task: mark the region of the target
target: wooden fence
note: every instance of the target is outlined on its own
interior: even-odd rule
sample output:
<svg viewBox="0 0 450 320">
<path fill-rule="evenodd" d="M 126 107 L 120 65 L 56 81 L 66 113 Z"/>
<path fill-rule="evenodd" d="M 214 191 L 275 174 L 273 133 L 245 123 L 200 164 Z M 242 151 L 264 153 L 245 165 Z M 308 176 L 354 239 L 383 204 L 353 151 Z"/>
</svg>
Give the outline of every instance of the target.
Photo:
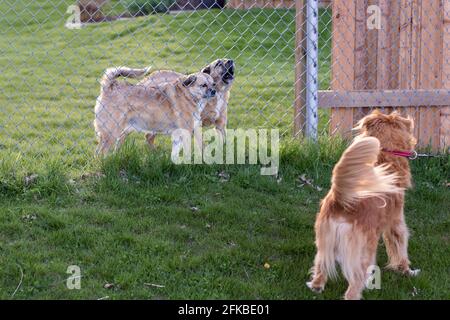
<svg viewBox="0 0 450 320">
<path fill-rule="evenodd" d="M 353 125 L 369 111 L 369 107 L 382 107 L 388 112 L 394 109 L 398 109 L 415 119 L 415 135 L 418 139 L 420 147 L 431 146 L 434 151 L 450 147 L 450 0 L 332 0 L 332 21 L 333 25 L 332 42 L 332 72 L 331 91 L 319 91 L 319 108 L 331 108 L 330 133 L 350 137 Z M 303 43 L 304 31 L 301 27 L 304 21 L 303 0 L 297 0 L 297 23 L 296 78 L 297 82 L 295 112 L 295 129 L 298 133 L 303 126 L 304 92 L 302 87 L 304 70 L 304 47 Z M 370 29 L 367 24 L 369 5 L 377 5 L 381 10 L 381 29 Z"/>
</svg>

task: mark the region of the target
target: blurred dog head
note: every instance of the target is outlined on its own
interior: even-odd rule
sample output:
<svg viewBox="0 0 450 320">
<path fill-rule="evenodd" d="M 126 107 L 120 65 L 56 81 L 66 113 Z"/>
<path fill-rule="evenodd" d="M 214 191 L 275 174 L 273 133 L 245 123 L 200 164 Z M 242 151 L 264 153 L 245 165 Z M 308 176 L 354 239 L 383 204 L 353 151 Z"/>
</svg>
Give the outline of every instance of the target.
<svg viewBox="0 0 450 320">
<path fill-rule="evenodd" d="M 378 110 L 376 110 L 359 121 L 355 129 L 360 131 L 362 135 L 377 137 L 383 147 L 388 148 L 395 148 L 401 150 L 413 150 L 417 142 L 413 135 L 414 129 L 414 122 L 412 118 L 408 117 L 402 117 L 399 113 L 395 111 L 388 115 L 382 113 Z"/>
<path fill-rule="evenodd" d="M 229 88 L 234 80 L 235 69 L 235 65 L 233 60 L 227 59 L 218 59 L 213 62 L 202 69 L 202 72 L 211 76 L 214 80 L 218 91 Z"/>
</svg>

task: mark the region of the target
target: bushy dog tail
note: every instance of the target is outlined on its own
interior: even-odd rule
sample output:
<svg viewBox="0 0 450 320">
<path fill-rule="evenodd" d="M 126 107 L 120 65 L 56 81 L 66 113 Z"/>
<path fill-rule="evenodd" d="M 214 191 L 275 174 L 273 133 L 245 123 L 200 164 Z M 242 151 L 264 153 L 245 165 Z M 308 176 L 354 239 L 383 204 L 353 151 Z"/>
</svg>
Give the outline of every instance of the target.
<svg viewBox="0 0 450 320">
<path fill-rule="evenodd" d="M 332 189 L 336 196 L 335 200 L 345 207 L 348 208 L 358 201 L 365 198 L 376 197 L 385 198 L 387 194 L 399 193 L 404 190 L 396 185 L 398 179 L 397 175 L 388 173 L 388 166 L 384 165 L 375 166 L 380 150 L 380 144 L 379 140 L 373 137 L 362 137 L 356 139 L 346 150 L 333 170 L 332 185 Z"/>
<path fill-rule="evenodd" d="M 151 67 L 140 69 L 136 69 L 125 67 L 115 67 L 111 68 L 107 68 L 101 80 L 101 85 L 102 89 L 112 88 L 111 87 L 115 82 L 118 77 L 137 78 L 141 77 L 147 74 L 151 69 Z"/>
</svg>

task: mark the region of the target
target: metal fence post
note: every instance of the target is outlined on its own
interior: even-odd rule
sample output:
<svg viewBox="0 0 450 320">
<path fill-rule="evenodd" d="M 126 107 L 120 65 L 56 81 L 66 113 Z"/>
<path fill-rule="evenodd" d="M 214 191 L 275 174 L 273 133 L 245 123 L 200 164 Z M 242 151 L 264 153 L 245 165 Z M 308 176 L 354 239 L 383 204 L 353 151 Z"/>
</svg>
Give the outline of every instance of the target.
<svg viewBox="0 0 450 320">
<path fill-rule="evenodd" d="M 318 0 L 307 0 L 307 22 L 306 20 L 307 28 L 307 82 L 306 84 L 307 88 L 306 111 L 306 136 L 314 140 L 317 140 L 318 123 L 318 20 Z"/>
<path fill-rule="evenodd" d="M 305 135 L 306 115 L 306 82 L 307 84 L 306 75 L 306 28 L 305 24 L 306 18 L 306 5 L 305 7 L 306 0 L 295 0 L 296 18 L 295 47 L 295 88 L 294 111 L 294 137 L 298 138 Z"/>
</svg>

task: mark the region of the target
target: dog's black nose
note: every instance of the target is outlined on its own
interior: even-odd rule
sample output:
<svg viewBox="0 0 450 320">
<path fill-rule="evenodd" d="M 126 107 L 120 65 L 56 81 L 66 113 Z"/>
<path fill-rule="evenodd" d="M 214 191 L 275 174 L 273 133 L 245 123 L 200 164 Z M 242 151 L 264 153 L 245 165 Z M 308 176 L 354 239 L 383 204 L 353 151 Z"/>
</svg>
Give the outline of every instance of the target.
<svg viewBox="0 0 450 320">
<path fill-rule="evenodd" d="M 212 97 L 213 96 L 216 94 L 216 90 L 212 90 L 211 93 Z"/>
<path fill-rule="evenodd" d="M 227 63 L 229 65 L 233 65 L 234 63 L 234 61 L 232 60 L 228 60 Z"/>
</svg>

